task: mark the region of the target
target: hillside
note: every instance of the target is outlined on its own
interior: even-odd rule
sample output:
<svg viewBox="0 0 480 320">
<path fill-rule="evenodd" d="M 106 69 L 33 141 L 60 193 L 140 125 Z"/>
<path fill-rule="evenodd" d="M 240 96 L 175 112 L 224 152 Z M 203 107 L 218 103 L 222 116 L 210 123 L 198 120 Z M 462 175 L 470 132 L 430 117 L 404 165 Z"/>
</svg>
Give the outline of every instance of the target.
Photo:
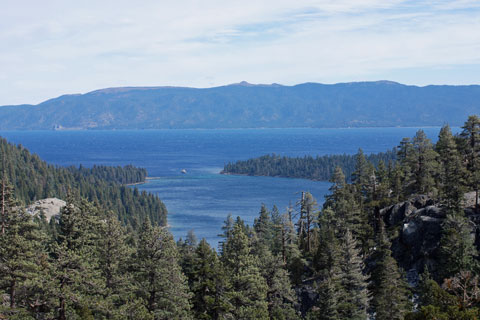
<svg viewBox="0 0 480 320">
<path fill-rule="evenodd" d="M 243 82 L 238 84 L 204 89 L 180 87 L 131 87 L 103 89 L 84 94 L 66 95 L 35 105 L 0 106 L 0 129 L 5 130 L 95 129 L 152 129 L 175 128 L 230 128 L 293 127 L 354 127 L 377 126 L 424 126 L 443 125 L 447 119 L 452 126 L 460 125 L 468 115 L 480 112 L 480 86 L 409 86 L 387 81 L 344 83 L 329 85 L 314 83 L 306 83 L 293 86 L 271 85 L 254 85 Z"/>
<path fill-rule="evenodd" d="M 146 219 L 155 224 L 167 225 L 167 210 L 165 206 L 157 196 L 130 188 L 124 185 L 146 181 L 146 170 L 142 168 L 137 168 L 130 165 L 121 167 L 95 166 L 91 168 L 79 167 L 60 167 L 49 164 L 39 158 L 37 154 L 32 154 L 20 145 L 9 144 L 6 139 L 0 138 L 0 171 L 5 173 L 6 180 L 12 184 L 15 197 L 19 203 L 27 205 L 40 199 L 56 197 L 67 200 L 68 194 L 87 199 L 102 208 L 114 211 L 122 223 L 137 230 Z"/>
</svg>

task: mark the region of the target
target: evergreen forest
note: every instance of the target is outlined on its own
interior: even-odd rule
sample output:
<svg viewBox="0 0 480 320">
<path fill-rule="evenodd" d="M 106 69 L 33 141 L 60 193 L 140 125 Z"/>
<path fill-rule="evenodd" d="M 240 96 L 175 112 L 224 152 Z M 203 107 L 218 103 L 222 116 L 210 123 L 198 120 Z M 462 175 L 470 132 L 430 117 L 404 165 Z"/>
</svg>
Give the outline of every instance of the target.
<svg viewBox="0 0 480 320">
<path fill-rule="evenodd" d="M 221 173 L 224 174 L 232 174 L 258 176 L 266 176 L 296 178 L 325 181 L 328 181 L 334 173 L 336 168 L 340 167 L 349 181 L 355 169 L 356 156 L 344 154 L 342 155 L 329 155 L 313 157 L 312 156 L 296 157 L 279 156 L 275 154 L 271 154 L 252 159 L 236 161 L 235 163 L 227 163 Z M 365 155 L 366 159 L 370 163 L 377 167 L 381 161 L 385 164 L 390 165 L 396 160 L 396 148 L 383 153 Z"/>
<path fill-rule="evenodd" d="M 285 211 L 260 205 L 259 214 L 253 225 L 248 225 L 239 217 L 227 216 L 222 229 L 222 241 L 217 251 L 203 239 L 198 241 L 193 231 L 176 243 L 166 227 L 166 211 L 159 199 L 122 184 L 138 182 L 145 178 L 145 171 L 131 167 L 60 168 L 48 165 L 21 147 L 1 142 L 3 166 L 0 190 L 1 229 L 0 234 L 0 319 L 283 319 L 408 319 L 478 319 L 480 315 L 479 213 L 480 163 L 480 118 L 470 115 L 458 135 L 453 135 L 448 125 L 442 127 L 436 145 L 420 129 L 413 138 L 404 138 L 394 152 L 368 157 L 360 150 L 355 157 L 344 156 L 319 158 L 336 164 L 330 176 L 331 189 L 321 207 L 309 192 L 303 192 L 297 203 Z M 32 200 L 53 196 L 67 200 L 59 217 L 48 222 L 43 215 L 31 216 L 22 208 Z M 254 165 L 275 162 L 278 157 L 272 155 Z M 344 169 L 340 164 L 353 162 L 353 166 Z M 291 171 L 300 170 L 302 164 L 295 164 Z M 305 163 L 316 161 L 305 157 Z M 283 166 L 288 170 L 288 158 Z"/>
</svg>

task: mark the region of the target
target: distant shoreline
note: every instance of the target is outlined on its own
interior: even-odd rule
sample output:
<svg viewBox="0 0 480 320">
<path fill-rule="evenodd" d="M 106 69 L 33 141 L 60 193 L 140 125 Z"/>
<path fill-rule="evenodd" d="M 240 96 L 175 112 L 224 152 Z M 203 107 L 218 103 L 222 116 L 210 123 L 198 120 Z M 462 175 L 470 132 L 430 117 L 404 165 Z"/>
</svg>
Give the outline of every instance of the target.
<svg viewBox="0 0 480 320">
<path fill-rule="evenodd" d="M 146 176 L 145 181 L 139 182 L 134 183 L 124 184 L 124 186 L 130 186 L 141 185 L 145 184 L 149 182 L 149 180 L 156 180 L 162 178 L 160 177 L 147 177 Z"/>
<path fill-rule="evenodd" d="M 219 174 L 224 175 L 241 176 L 260 177 L 265 177 L 280 178 L 295 179 L 299 179 L 312 181 L 319 182 L 328 182 L 328 180 L 317 179 L 313 179 L 304 177 L 288 176 L 282 175 L 268 175 L 256 174 L 236 173 L 220 171 Z"/>
</svg>

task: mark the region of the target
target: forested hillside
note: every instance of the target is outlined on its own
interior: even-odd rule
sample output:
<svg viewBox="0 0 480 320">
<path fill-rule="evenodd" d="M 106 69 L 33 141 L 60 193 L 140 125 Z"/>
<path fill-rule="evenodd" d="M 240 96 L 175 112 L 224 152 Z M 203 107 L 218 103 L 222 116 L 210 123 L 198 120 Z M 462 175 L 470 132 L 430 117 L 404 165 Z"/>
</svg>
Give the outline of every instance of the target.
<svg viewBox="0 0 480 320">
<path fill-rule="evenodd" d="M 355 169 L 355 156 L 349 155 L 334 155 L 318 156 L 314 158 L 311 156 L 298 157 L 294 158 L 272 154 L 273 155 L 265 155 L 258 158 L 250 159 L 226 164 L 221 174 L 234 174 L 258 176 L 273 176 L 308 179 L 315 180 L 322 180 L 326 181 L 330 179 L 334 172 L 336 167 L 340 167 L 348 179 L 350 178 Z M 377 168 L 381 161 L 385 165 L 393 165 L 396 158 L 396 149 L 382 153 L 366 155 L 366 160 Z"/>
<path fill-rule="evenodd" d="M 65 168 L 47 164 L 36 155 L 31 153 L 21 146 L 15 146 L 9 143 L 4 139 L 0 139 L 0 167 L 8 182 L 14 186 L 14 194 L 17 200 L 24 204 L 40 199 L 54 197 L 65 199 L 69 192 L 76 194 L 80 197 L 85 198 L 104 207 L 115 211 L 122 223 L 127 224 L 134 228 L 139 228 L 146 218 L 161 225 L 166 225 L 167 217 L 167 211 L 164 205 L 157 196 L 156 196 L 130 188 L 124 185 L 145 181 L 146 170 L 131 166 L 119 167 L 96 166 L 92 168 L 78 167 L 80 168 L 71 167 Z"/>
<path fill-rule="evenodd" d="M 33 218 L 15 205 L 13 187 L 2 179 L 1 193 L 0 270 L 0 318 L 13 319 L 267 319 L 405 319 L 412 320 L 431 319 L 472 320 L 480 318 L 479 239 L 477 228 L 479 222 L 480 118 L 471 115 L 458 136 L 453 136 L 449 127 L 444 125 L 434 146 L 421 129 L 415 136 L 401 141 L 395 164 L 387 167 L 380 162 L 375 168 L 361 152 L 355 158 L 355 168 L 349 183 L 340 167 L 335 168 L 329 195 L 321 209 L 310 193 L 303 193 L 297 204 L 284 212 L 262 206 L 253 226 L 246 225 L 241 219 L 228 216 L 222 229 L 223 242 L 218 253 L 203 239 L 198 243 L 193 231 L 175 244 L 168 230 L 145 221 L 138 232 L 121 227 L 116 213 L 71 195 L 57 223 L 48 224 L 40 218 Z"/>
<path fill-rule="evenodd" d="M 159 129 L 182 128 L 279 128 L 302 127 L 327 128 L 352 127 L 423 126 L 441 126 L 447 118 L 451 125 L 459 126 L 469 114 L 479 113 L 480 86 L 410 86 L 388 81 L 332 84 L 306 83 L 292 86 L 274 85 L 253 85 L 245 82 L 225 86 L 201 89 L 180 87 L 132 87 L 103 89 L 83 94 L 64 95 L 35 105 L 0 106 L 0 129 L 5 130 L 102 129 Z"/>
</svg>

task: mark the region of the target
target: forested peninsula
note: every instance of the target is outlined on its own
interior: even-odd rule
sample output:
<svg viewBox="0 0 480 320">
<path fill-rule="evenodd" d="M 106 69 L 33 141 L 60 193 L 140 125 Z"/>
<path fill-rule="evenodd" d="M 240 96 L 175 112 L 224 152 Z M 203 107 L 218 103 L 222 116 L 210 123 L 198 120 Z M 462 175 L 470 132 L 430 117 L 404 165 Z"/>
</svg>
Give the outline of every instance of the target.
<svg viewBox="0 0 480 320">
<path fill-rule="evenodd" d="M 331 178 L 335 171 L 335 167 L 340 167 L 348 179 L 351 177 L 355 169 L 356 156 L 344 154 L 342 155 L 329 155 L 313 157 L 312 156 L 296 157 L 290 157 L 271 154 L 252 159 L 226 164 L 220 174 L 232 174 L 258 176 L 268 176 L 277 177 L 300 178 L 314 180 L 327 181 Z M 396 159 L 396 148 L 385 153 L 371 154 L 365 157 L 372 166 L 377 167 L 380 165 L 384 167 L 393 165 Z M 363 150 L 359 149 L 359 153 L 363 154 Z"/>
<path fill-rule="evenodd" d="M 199 243 L 192 232 L 176 243 L 163 225 L 146 217 L 139 228 L 131 228 L 118 220 L 122 204 L 109 208 L 105 202 L 87 200 L 88 193 L 68 191 L 70 180 L 63 181 L 60 174 L 75 175 L 67 169 L 51 167 L 40 161 L 25 161 L 23 167 L 15 164 L 23 158 L 34 159 L 23 148 L 2 144 L 3 149 L 11 150 L 12 161 L 2 171 L 0 190 L 1 227 L 0 236 L 0 319 L 7 319 L 266 319 L 376 319 L 380 320 L 463 319 L 474 320 L 480 317 L 479 211 L 478 194 L 480 183 L 480 118 L 471 115 L 455 137 L 448 126 L 442 127 L 436 145 L 420 129 L 413 138 L 402 139 L 394 162 L 391 166 L 372 165 L 362 152 L 356 155 L 354 169 L 349 181 L 340 167 L 335 167 L 330 192 L 321 208 L 310 193 L 303 192 L 296 205 L 284 211 L 259 205 L 259 216 L 250 227 L 239 217 L 228 216 L 222 229 L 222 240 L 218 252 L 203 239 Z M 46 192 L 42 178 L 49 171 L 58 185 L 65 187 L 66 203 L 58 218 L 47 223 L 42 215 L 31 216 L 17 200 L 29 193 L 15 191 L 24 184 L 36 192 L 36 187 L 49 196 L 62 192 L 60 186 Z M 80 177 L 96 180 L 96 171 L 84 169 Z M 35 179 L 26 174 L 27 167 L 39 172 Z M 133 189 L 128 195 L 138 197 Z"/>
<path fill-rule="evenodd" d="M 126 185 L 145 181 L 147 173 L 145 169 L 131 166 L 119 167 L 95 166 L 91 168 L 79 167 L 61 167 L 48 164 L 40 159 L 36 154 L 32 154 L 26 149 L 20 145 L 14 146 L 2 138 L 0 142 L 0 168 L 6 181 L 12 184 L 16 200 L 23 204 L 28 204 L 39 199 L 54 197 L 66 199 L 68 194 L 73 194 L 78 198 L 84 198 L 104 208 L 115 211 L 121 222 L 137 230 L 147 218 L 152 222 L 165 226 L 167 222 L 167 209 L 157 196 L 126 187 Z"/>
</svg>

